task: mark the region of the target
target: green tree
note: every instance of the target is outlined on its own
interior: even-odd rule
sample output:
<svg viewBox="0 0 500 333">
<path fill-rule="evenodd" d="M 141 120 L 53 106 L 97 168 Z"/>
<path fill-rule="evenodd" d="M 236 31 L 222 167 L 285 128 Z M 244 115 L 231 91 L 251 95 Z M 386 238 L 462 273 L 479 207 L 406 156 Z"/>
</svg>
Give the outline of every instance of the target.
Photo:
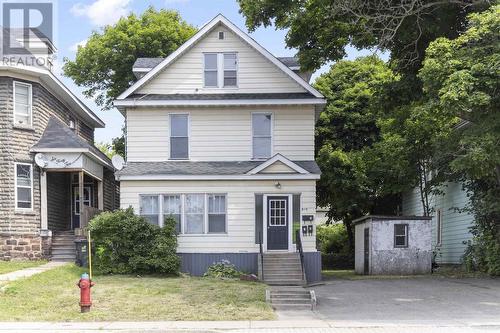
<svg viewBox="0 0 500 333">
<path fill-rule="evenodd" d="M 321 75 L 316 81 L 315 86 L 327 99 L 327 104 L 318 121 L 316 131 L 317 160 L 323 172 L 322 176 L 318 184 L 318 205 L 329 207 L 328 218 L 335 220 L 342 220 L 347 228 L 349 239 L 353 239 L 351 224 L 352 220 L 367 213 L 373 212 L 377 202 L 396 190 L 384 188 L 379 176 L 380 159 L 373 151 L 374 144 L 380 140 L 380 132 L 377 124 L 378 110 L 375 106 L 377 99 L 381 98 L 377 93 L 382 91 L 385 85 L 395 82 L 398 78 L 381 59 L 375 56 L 357 58 L 355 61 L 341 61 L 332 66 L 328 72 Z"/>
<path fill-rule="evenodd" d="M 468 29 L 456 39 L 440 38 L 430 44 L 419 76 L 422 80 L 427 103 L 433 105 L 437 113 L 449 118 L 461 119 L 459 126 L 455 127 L 448 139 L 443 143 L 444 149 L 436 149 L 436 158 L 449 160 L 450 169 L 465 182 L 465 188 L 469 193 L 472 202 L 468 208 L 475 215 L 474 242 L 469 250 L 467 263 L 472 263 L 477 268 L 488 272 L 493 275 L 500 275 L 500 97 L 500 4 L 482 13 L 469 15 Z"/>
<path fill-rule="evenodd" d="M 65 58 L 63 69 L 65 75 L 73 79 L 77 85 L 85 87 L 84 94 L 88 97 L 94 98 L 97 104 L 106 108 L 110 108 L 113 99 L 129 87 L 135 80 L 132 70 L 133 64 L 138 57 L 166 57 L 180 46 L 196 32 L 196 28 L 184 21 L 176 11 L 162 9 L 158 11 L 151 7 L 140 15 L 132 14 L 120 19 L 115 25 L 104 27 L 102 31 L 93 31 L 86 44 L 79 47 L 74 61 Z"/>
</svg>

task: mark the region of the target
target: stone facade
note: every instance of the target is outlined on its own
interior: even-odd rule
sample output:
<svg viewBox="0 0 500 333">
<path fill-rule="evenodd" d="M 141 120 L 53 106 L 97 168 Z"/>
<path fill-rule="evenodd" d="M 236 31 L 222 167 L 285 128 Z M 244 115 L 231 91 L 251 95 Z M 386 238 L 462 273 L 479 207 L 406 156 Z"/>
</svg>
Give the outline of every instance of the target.
<svg viewBox="0 0 500 333">
<path fill-rule="evenodd" d="M 82 118 L 67 107 L 39 83 L 37 79 L 29 80 L 7 76 L 0 76 L 0 259 L 29 258 L 40 258 L 47 254 L 50 248 L 50 237 L 40 235 L 41 212 L 40 201 L 40 170 L 33 161 L 33 154 L 28 151 L 39 140 L 44 131 L 50 117 L 54 116 L 67 125 L 72 121 L 75 123 L 75 131 L 83 138 L 92 144 L 94 139 L 94 130 L 83 122 Z M 33 165 L 33 182 L 32 209 L 23 211 L 15 209 L 15 187 L 14 178 L 16 161 Z M 14 126 L 13 103 L 13 87 L 14 81 L 29 83 L 32 87 L 32 125 L 30 128 Z"/>
</svg>

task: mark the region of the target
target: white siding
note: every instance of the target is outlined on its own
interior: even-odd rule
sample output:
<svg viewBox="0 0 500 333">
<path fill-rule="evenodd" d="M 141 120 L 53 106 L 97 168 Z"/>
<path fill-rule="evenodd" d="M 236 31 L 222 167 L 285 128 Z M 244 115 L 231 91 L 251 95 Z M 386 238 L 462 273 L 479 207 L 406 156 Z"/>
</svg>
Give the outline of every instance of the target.
<svg viewBox="0 0 500 333">
<path fill-rule="evenodd" d="M 279 161 L 278 161 L 265 168 L 261 171 L 258 173 L 298 173 L 283 163 Z"/>
<path fill-rule="evenodd" d="M 126 114 L 127 128 L 127 161 L 164 161 L 169 159 L 169 113 L 190 113 L 190 160 L 199 161 L 221 161 L 250 160 L 252 156 L 252 112 L 273 112 L 273 154 L 280 153 L 292 160 L 314 160 L 314 108 L 309 106 L 289 106 L 287 107 L 262 107 L 257 109 L 248 107 L 201 108 L 191 109 L 184 108 L 160 109 L 128 109 Z"/>
<path fill-rule="evenodd" d="M 449 183 L 443 188 L 444 194 L 430 198 L 431 206 L 434 210 L 432 224 L 432 242 L 433 250 L 436 246 L 437 235 L 436 220 L 436 213 L 437 209 L 442 209 L 442 245 L 436 248 L 438 253 L 436 261 L 440 263 L 453 264 L 460 264 L 466 247 L 463 243 L 469 241 L 472 237 L 469 230 L 473 223 L 473 215 L 464 212 L 460 213 L 456 209 L 463 209 L 468 203 L 466 192 L 462 190 L 461 185 L 457 183 Z M 413 190 L 403 195 L 403 215 L 422 215 L 422 209 L 418 187 Z"/>
<path fill-rule="evenodd" d="M 135 212 L 139 212 L 139 194 L 182 193 L 227 193 L 227 235 L 179 235 L 178 253 L 220 253 L 259 252 L 259 247 L 255 242 L 255 193 L 297 194 L 301 192 L 301 214 L 315 215 L 315 181 L 303 181 L 279 181 L 282 185 L 279 191 L 274 185 L 274 181 L 121 181 L 120 200 L 122 208 L 133 207 Z M 310 252 L 315 250 L 315 232 L 314 236 L 304 237 L 304 250 Z"/>
<path fill-rule="evenodd" d="M 195 45 L 137 91 L 142 94 L 203 93 L 272 93 L 307 92 L 303 87 L 241 39 L 224 27 L 215 28 L 199 41 Z M 238 52 L 238 88 L 204 88 L 203 62 L 203 52 Z M 218 40 L 218 31 L 225 31 L 225 40 Z"/>
</svg>

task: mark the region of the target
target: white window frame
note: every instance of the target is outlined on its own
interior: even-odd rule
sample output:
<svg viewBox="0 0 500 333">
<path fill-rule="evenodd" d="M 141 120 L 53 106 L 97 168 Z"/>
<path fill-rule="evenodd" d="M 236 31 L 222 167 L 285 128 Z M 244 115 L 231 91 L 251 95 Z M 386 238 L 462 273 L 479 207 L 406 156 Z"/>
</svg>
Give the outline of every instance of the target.
<svg viewBox="0 0 500 333">
<path fill-rule="evenodd" d="M 13 83 L 13 122 L 14 126 L 19 127 L 32 127 L 33 125 L 33 116 L 32 89 L 32 84 L 24 82 L 14 80 Z M 16 111 L 16 85 L 20 85 L 28 87 L 28 105 L 29 109 L 28 112 L 29 124 L 27 125 L 21 125 L 16 122 L 16 115 L 18 114 Z M 24 114 L 21 115 L 25 116 Z"/>
<path fill-rule="evenodd" d="M 33 177 L 34 179 L 33 170 L 33 165 L 29 163 L 16 163 L 18 162 L 14 163 L 14 175 L 15 197 L 15 210 L 18 211 L 33 211 L 34 207 L 33 188 Z M 17 166 L 19 165 L 30 166 L 30 187 L 31 203 L 31 207 L 29 208 L 18 207 L 18 187 L 25 188 L 29 188 L 26 186 L 18 186 L 17 181 Z"/>
<path fill-rule="evenodd" d="M 442 231 L 443 227 L 442 214 L 442 208 L 441 210 L 440 208 L 436 210 L 436 244 L 437 246 L 441 246 L 442 244 Z"/>
<path fill-rule="evenodd" d="M 394 225 L 394 248 L 408 248 L 409 246 L 409 224 L 405 223 L 397 223 L 395 224 Z M 405 244 L 403 245 L 397 245 L 396 243 L 396 239 L 397 237 L 401 237 L 404 236 L 405 242 Z M 404 226 L 405 234 L 396 234 L 396 226 Z"/>
<path fill-rule="evenodd" d="M 228 197 L 227 193 L 209 192 L 206 193 L 194 192 L 188 193 L 143 193 L 139 194 L 139 214 L 141 217 L 141 197 L 146 196 L 157 196 L 159 201 L 158 204 L 159 212 L 158 217 L 159 219 L 158 224 L 160 227 L 164 227 L 164 220 L 166 216 L 163 211 L 163 206 L 164 196 L 180 196 L 181 202 L 181 212 L 180 231 L 179 235 L 186 236 L 195 236 L 206 235 L 223 236 L 228 234 L 228 215 L 227 211 L 228 207 Z M 185 233 L 186 227 L 186 195 L 202 195 L 204 196 L 203 233 Z M 225 217 L 225 232 L 209 232 L 208 229 L 208 198 L 210 195 L 223 196 L 225 197 L 225 209 L 224 213 Z"/>
<path fill-rule="evenodd" d="M 191 147 L 190 142 L 191 144 L 190 136 L 191 138 L 191 117 L 189 112 L 179 112 L 175 113 L 169 113 L 169 147 L 168 145 L 169 153 L 169 159 L 172 160 L 189 160 L 191 155 Z M 173 158 L 171 155 L 172 150 L 171 146 L 172 130 L 172 115 L 187 115 L 187 128 L 188 150 L 188 154 L 187 158 Z"/>
<path fill-rule="evenodd" d="M 254 160 L 266 160 L 270 158 L 274 155 L 274 113 L 272 112 L 252 112 L 250 122 L 251 120 L 251 148 L 252 154 L 251 159 Z M 266 157 L 255 157 L 254 146 L 254 130 L 253 119 L 254 115 L 258 115 L 256 114 L 266 115 L 270 115 L 271 117 L 271 124 L 270 129 L 271 143 L 270 156 Z"/>
<path fill-rule="evenodd" d="M 238 52 L 234 51 L 228 51 L 224 52 L 202 52 L 203 74 L 203 88 L 208 89 L 238 89 L 239 85 L 239 57 Z M 236 69 L 235 67 L 236 75 L 236 86 L 224 86 L 224 54 L 234 54 L 236 57 Z M 217 75 L 217 86 L 207 86 L 205 79 L 205 55 L 209 54 L 215 54 L 217 57 L 217 67 L 216 71 Z"/>
<path fill-rule="evenodd" d="M 226 194 L 214 193 L 206 193 L 205 197 L 206 203 L 206 230 L 207 234 L 216 234 L 214 235 L 221 234 L 227 234 L 227 219 L 228 221 L 227 212 L 227 196 Z M 225 204 L 224 205 L 224 225 L 225 225 L 224 229 L 225 231 L 223 233 L 219 232 L 210 232 L 209 229 L 209 214 L 210 216 L 209 207 L 209 197 L 211 196 L 223 196 Z"/>
</svg>

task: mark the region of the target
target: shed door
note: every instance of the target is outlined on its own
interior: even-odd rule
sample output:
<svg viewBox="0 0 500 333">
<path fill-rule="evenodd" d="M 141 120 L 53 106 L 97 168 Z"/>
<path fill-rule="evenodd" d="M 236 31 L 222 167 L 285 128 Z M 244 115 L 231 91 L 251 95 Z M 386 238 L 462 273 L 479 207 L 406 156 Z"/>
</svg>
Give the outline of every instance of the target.
<svg viewBox="0 0 500 333">
<path fill-rule="evenodd" d="M 369 228 L 365 228 L 364 231 L 364 274 L 367 275 L 369 274 Z"/>
</svg>

